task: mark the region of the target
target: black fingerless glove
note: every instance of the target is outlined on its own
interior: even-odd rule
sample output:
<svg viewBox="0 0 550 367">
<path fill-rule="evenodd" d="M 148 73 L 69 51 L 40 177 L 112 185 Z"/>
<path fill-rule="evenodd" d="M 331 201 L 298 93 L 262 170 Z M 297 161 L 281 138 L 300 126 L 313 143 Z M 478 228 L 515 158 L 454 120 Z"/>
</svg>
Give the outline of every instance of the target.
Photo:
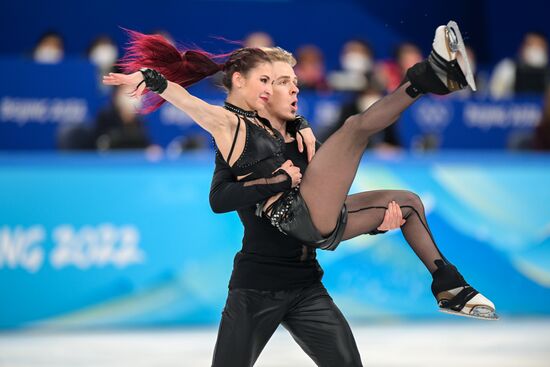
<svg viewBox="0 0 550 367">
<path fill-rule="evenodd" d="M 144 79 L 140 84 L 144 82 L 147 88 L 151 91 L 155 93 L 160 94 L 164 92 L 168 84 L 166 78 L 162 74 L 155 70 L 147 68 L 143 68 L 139 70 L 142 74 Z"/>
<path fill-rule="evenodd" d="M 292 135 L 296 135 L 296 133 L 300 130 L 311 127 L 310 126 L 310 125 L 306 119 L 302 116 L 301 115 L 297 115 L 295 119 L 292 121 L 287 122 L 287 132 L 291 134 Z"/>
</svg>

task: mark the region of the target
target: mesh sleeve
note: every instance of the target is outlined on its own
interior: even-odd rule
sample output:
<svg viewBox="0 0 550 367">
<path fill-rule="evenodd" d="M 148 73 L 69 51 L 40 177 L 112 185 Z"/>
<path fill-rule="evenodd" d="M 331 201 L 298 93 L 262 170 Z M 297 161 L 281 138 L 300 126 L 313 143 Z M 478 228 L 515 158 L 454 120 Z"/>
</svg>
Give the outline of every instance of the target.
<svg viewBox="0 0 550 367">
<path fill-rule="evenodd" d="M 272 177 L 261 178 L 248 181 L 237 181 L 226 162 L 216 155 L 216 165 L 212 180 L 210 194 L 209 196 L 211 209 L 216 213 L 224 213 L 247 207 L 253 206 L 258 203 L 280 192 L 288 191 L 291 187 L 291 180 L 284 170 L 277 171 Z"/>
</svg>

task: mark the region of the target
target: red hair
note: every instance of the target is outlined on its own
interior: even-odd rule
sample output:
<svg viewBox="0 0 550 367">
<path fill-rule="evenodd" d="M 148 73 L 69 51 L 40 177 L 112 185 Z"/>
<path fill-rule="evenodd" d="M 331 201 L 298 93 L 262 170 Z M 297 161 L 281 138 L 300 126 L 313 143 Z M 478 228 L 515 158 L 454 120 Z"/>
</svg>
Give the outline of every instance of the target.
<svg viewBox="0 0 550 367">
<path fill-rule="evenodd" d="M 179 49 L 173 45 L 162 35 L 148 35 L 125 29 L 129 37 L 129 43 L 125 55 L 117 64 L 126 73 L 133 73 L 142 68 L 151 68 L 163 74 L 168 80 L 184 87 L 188 87 L 197 82 L 220 71 L 227 72 L 222 82 L 229 91 L 231 88 L 231 77 L 234 72 L 246 73 L 260 62 L 271 62 L 266 54 L 259 49 L 241 48 L 229 54 L 214 55 L 199 49 Z M 159 108 L 166 100 L 147 90 L 143 103 L 142 113 L 149 113 Z M 229 57 L 226 63 L 218 63 L 214 60 Z"/>
</svg>

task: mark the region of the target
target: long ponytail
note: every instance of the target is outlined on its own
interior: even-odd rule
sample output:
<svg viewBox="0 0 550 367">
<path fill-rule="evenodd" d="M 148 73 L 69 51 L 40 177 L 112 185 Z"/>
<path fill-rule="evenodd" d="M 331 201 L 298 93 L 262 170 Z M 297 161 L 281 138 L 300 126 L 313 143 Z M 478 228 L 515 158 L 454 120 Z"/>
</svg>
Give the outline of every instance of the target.
<svg viewBox="0 0 550 367">
<path fill-rule="evenodd" d="M 133 73 L 142 68 L 149 68 L 154 69 L 164 75 L 167 79 L 184 87 L 188 87 L 197 82 L 222 70 L 225 65 L 216 63 L 214 59 L 224 57 L 228 55 L 213 55 L 201 50 L 179 50 L 161 35 L 148 35 L 132 30 L 126 30 L 129 37 L 129 43 L 125 55 L 117 64 L 126 73 Z M 142 112 L 149 113 L 159 108 L 166 101 L 152 92 L 146 92 Z"/>
<path fill-rule="evenodd" d="M 184 87 L 188 87 L 199 81 L 220 71 L 224 71 L 223 86 L 230 91 L 232 87 L 231 80 L 233 73 L 238 72 L 245 74 L 259 63 L 271 61 L 268 55 L 262 50 L 255 48 L 244 48 L 238 49 L 228 54 L 215 55 L 199 49 L 179 49 L 173 45 L 161 35 L 147 35 L 136 31 L 125 29 L 129 37 L 129 43 L 125 55 L 117 64 L 126 73 L 133 73 L 142 68 L 151 68 L 163 74 L 168 80 Z M 142 113 L 149 113 L 159 108 L 166 101 L 148 90 L 144 97 Z M 225 63 L 218 63 L 214 60 L 229 58 Z"/>
</svg>

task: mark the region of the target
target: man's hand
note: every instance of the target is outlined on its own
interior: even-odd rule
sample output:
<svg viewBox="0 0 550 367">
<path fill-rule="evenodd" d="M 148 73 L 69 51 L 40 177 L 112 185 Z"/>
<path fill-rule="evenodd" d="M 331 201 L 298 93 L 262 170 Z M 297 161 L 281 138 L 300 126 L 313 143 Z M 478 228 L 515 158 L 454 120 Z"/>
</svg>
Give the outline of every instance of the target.
<svg viewBox="0 0 550 367">
<path fill-rule="evenodd" d="M 316 139 L 311 128 L 306 128 L 299 130 L 296 134 L 296 141 L 298 145 L 298 150 L 303 153 L 304 145 L 305 144 L 308 160 L 310 163 L 315 153 L 316 147 L 315 142 L 316 144 Z"/>
<path fill-rule="evenodd" d="M 381 231 L 386 231 L 398 228 L 402 226 L 406 221 L 403 217 L 400 207 L 394 200 L 388 204 L 388 209 L 386 209 L 384 218 L 381 224 L 377 229 Z"/>
<path fill-rule="evenodd" d="M 279 170 L 283 170 L 290 176 L 291 180 L 291 187 L 294 187 L 300 184 L 302 176 L 299 167 L 293 165 L 292 161 L 290 160 L 286 160 L 274 173 L 278 171 Z"/>
</svg>

